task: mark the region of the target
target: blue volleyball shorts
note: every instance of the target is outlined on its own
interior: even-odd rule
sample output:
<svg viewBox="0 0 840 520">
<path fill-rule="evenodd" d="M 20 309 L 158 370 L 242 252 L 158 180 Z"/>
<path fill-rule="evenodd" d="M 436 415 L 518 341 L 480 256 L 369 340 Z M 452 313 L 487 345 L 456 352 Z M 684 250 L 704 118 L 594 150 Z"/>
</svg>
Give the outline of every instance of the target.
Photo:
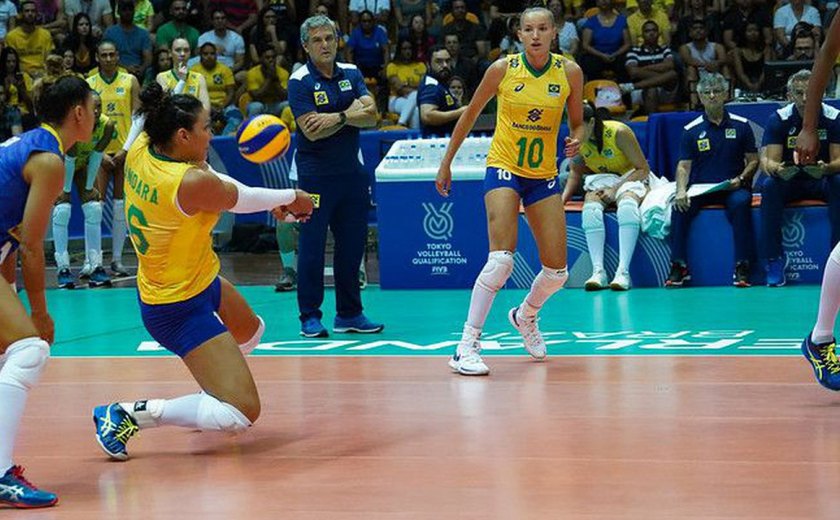
<svg viewBox="0 0 840 520">
<path fill-rule="evenodd" d="M 217 277 L 204 291 L 187 300 L 172 303 L 155 305 L 140 302 L 142 320 L 145 327 L 155 341 L 170 351 L 182 358 L 202 344 L 228 330 L 218 315 L 221 299 L 221 279 Z"/>
<path fill-rule="evenodd" d="M 484 182 L 484 189 L 486 193 L 499 188 L 510 188 L 517 192 L 522 200 L 525 207 L 529 206 L 555 194 L 560 194 L 560 185 L 556 176 L 548 179 L 532 179 L 519 176 L 507 170 L 495 167 L 487 167 Z"/>
</svg>

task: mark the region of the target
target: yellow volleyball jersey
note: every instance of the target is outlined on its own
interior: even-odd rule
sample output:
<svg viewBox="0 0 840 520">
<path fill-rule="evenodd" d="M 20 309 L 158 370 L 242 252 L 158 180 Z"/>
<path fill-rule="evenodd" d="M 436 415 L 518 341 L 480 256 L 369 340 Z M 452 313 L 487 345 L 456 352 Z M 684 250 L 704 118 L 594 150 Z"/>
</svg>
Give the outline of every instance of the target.
<svg viewBox="0 0 840 520">
<path fill-rule="evenodd" d="M 201 76 L 199 73 L 192 71 L 188 71 L 184 89 L 180 94 L 187 94 L 192 96 L 198 98 L 201 87 L 200 80 Z M 158 74 L 165 84 L 165 89 L 171 92 L 176 86 L 179 81 L 179 79 L 173 70 Z"/>
<path fill-rule="evenodd" d="M 487 160 L 487 166 L 502 168 L 522 177 L 542 179 L 557 176 L 557 138 L 570 87 L 566 74 L 564 60 L 559 54 L 551 54 L 545 67 L 539 71 L 532 68 L 523 54 L 506 56 L 508 67 L 497 91 L 498 106 L 496 127 Z"/>
<path fill-rule="evenodd" d="M 625 124 L 617 121 L 604 121 L 603 142 L 602 151 L 598 151 L 596 143 L 590 139 L 581 145 L 580 153 L 586 167 L 594 173 L 613 173 L 622 175 L 635 168 L 634 166 L 620 149 L 616 141 L 617 136 L 619 129 L 625 128 L 629 129 Z"/>
<path fill-rule="evenodd" d="M 115 153 L 122 149 L 131 127 L 132 107 L 132 76 L 126 72 L 118 71 L 115 77 L 110 81 L 105 80 L 99 72 L 87 78 L 88 85 L 101 96 L 102 112 L 115 122 L 115 134 L 105 151 L 109 153 Z"/>
<path fill-rule="evenodd" d="M 177 203 L 177 193 L 183 177 L 193 165 L 172 160 L 156 153 L 150 145 L 148 136 L 143 132 L 131 147 L 126 158 L 125 193 L 126 222 L 138 259 L 137 283 L 141 300 L 148 304 L 163 304 L 183 301 L 198 295 L 211 284 L 219 273 L 219 260 L 213 250 L 211 233 L 219 218 L 218 214 L 201 212 L 191 216 L 184 214 Z"/>
</svg>

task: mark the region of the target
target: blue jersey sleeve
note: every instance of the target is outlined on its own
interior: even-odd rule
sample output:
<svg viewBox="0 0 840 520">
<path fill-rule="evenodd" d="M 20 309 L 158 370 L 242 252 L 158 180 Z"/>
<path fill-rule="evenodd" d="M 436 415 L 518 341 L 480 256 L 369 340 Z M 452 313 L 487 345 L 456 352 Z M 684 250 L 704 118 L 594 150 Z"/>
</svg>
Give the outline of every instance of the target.
<svg viewBox="0 0 840 520">
<path fill-rule="evenodd" d="M 773 145 L 780 145 L 784 146 L 786 142 L 786 137 L 781 118 L 775 113 L 773 113 L 768 120 L 763 137 L 762 146 Z"/>
<path fill-rule="evenodd" d="M 694 159 L 694 152 L 695 148 L 693 145 L 694 140 L 692 131 L 683 131 L 680 140 L 680 146 L 678 159 L 679 161 L 690 160 Z"/>
<path fill-rule="evenodd" d="M 317 108 L 314 101 L 314 92 L 301 80 L 294 79 L 289 81 L 288 86 L 288 94 L 289 104 L 293 114 L 296 118 L 311 112 L 317 112 Z"/>
<path fill-rule="evenodd" d="M 742 136 L 744 153 L 757 153 L 756 141 L 756 137 L 749 123 L 744 123 L 740 132 Z"/>
<path fill-rule="evenodd" d="M 828 119 L 827 135 L 829 144 L 840 144 L 840 116 L 833 120 Z"/>
<path fill-rule="evenodd" d="M 419 107 L 425 104 L 432 105 L 439 107 L 441 106 L 440 100 L 438 94 L 438 86 L 434 84 L 428 84 L 425 77 L 418 91 L 417 99 Z"/>
</svg>

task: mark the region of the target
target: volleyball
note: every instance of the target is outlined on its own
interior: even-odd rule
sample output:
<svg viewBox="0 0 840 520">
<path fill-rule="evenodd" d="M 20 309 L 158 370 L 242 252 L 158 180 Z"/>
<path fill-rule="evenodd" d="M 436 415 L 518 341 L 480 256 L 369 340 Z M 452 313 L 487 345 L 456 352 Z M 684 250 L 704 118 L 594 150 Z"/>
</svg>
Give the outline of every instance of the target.
<svg viewBox="0 0 840 520">
<path fill-rule="evenodd" d="M 291 137 L 290 131 L 283 121 L 274 115 L 264 114 L 251 117 L 243 122 L 237 134 L 238 147 L 241 154 L 246 160 L 256 163 L 264 163 L 278 158 L 284 155 L 290 147 Z"/>
</svg>

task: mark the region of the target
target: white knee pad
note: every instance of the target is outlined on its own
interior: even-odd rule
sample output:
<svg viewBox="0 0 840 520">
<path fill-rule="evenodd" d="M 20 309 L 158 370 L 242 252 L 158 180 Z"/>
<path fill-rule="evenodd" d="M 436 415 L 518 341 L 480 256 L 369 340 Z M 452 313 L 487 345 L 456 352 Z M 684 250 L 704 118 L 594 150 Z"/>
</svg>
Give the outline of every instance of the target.
<svg viewBox="0 0 840 520">
<path fill-rule="evenodd" d="M 87 224 L 96 225 L 101 224 L 103 216 L 103 212 L 102 203 L 99 201 L 91 201 L 82 205 L 86 225 Z"/>
<path fill-rule="evenodd" d="M 204 430 L 232 432 L 238 432 L 243 431 L 252 425 L 251 421 L 246 418 L 237 408 L 206 393 L 201 396 L 198 407 L 197 416 L 197 425 L 199 429 Z"/>
<path fill-rule="evenodd" d="M 625 197 L 618 202 L 616 214 L 619 226 L 641 226 L 641 218 L 639 204 L 633 197 Z"/>
<path fill-rule="evenodd" d="M 552 292 L 556 291 L 562 288 L 568 279 L 568 269 L 565 267 L 561 269 L 555 269 L 544 266 L 542 266 L 541 275 L 542 273 L 542 278 L 540 282 L 544 288 Z"/>
<path fill-rule="evenodd" d="M 263 320 L 259 315 L 257 317 L 259 321 L 259 325 L 257 330 L 251 339 L 244 343 L 239 345 L 240 349 L 244 355 L 248 355 L 258 346 L 263 335 L 265 330 L 265 324 Z"/>
<path fill-rule="evenodd" d="M 27 391 L 37 384 L 48 359 L 50 352 L 49 345 L 42 339 L 33 337 L 20 340 L 10 345 L 7 349 L 5 355 L 5 362 L 0 370 L 0 384 L 5 384 L 17 387 Z"/>
<path fill-rule="evenodd" d="M 70 203 L 61 203 L 54 206 L 52 216 L 53 221 L 53 225 L 60 226 L 68 226 L 71 218 L 72 208 Z"/>
<path fill-rule="evenodd" d="M 488 259 L 477 279 L 476 283 L 480 286 L 489 291 L 496 292 L 504 286 L 512 271 L 514 266 L 514 261 L 512 252 L 508 251 L 491 251 L 488 256 Z"/>
<path fill-rule="evenodd" d="M 582 228 L 586 231 L 592 231 L 604 229 L 604 208 L 600 203 L 594 202 L 587 202 L 583 204 L 582 215 Z"/>
</svg>

